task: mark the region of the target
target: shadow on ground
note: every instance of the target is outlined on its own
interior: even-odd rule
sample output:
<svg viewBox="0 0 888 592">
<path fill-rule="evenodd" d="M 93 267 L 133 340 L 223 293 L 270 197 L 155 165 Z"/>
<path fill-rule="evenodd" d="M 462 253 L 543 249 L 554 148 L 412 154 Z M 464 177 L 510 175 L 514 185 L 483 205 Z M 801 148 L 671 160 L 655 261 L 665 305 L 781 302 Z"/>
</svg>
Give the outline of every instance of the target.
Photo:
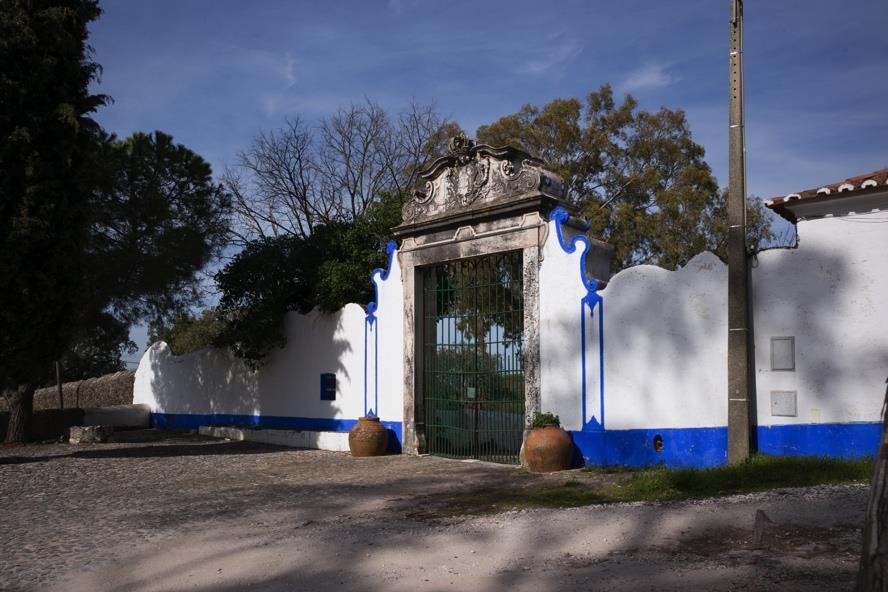
<svg viewBox="0 0 888 592">
<path fill-rule="evenodd" d="M 186 431 L 165 436 L 158 430 L 146 430 L 147 434 L 136 431 L 118 433 L 114 435 L 112 444 L 140 444 L 140 446 L 112 446 L 97 444 L 70 445 L 72 452 L 44 456 L 0 456 L 0 465 L 9 464 L 21 464 L 69 458 L 88 459 L 140 458 L 226 455 L 261 454 L 274 453 L 293 449 L 284 447 L 236 441 L 222 441 L 192 434 Z M 42 445 L 28 445 L 29 452 Z M 146 445 L 154 442 L 157 445 Z"/>
<path fill-rule="evenodd" d="M 137 591 L 162 590 L 411 590 L 635 590 L 738 589 L 741 585 L 764 590 L 810 590 L 848 587 L 852 579 L 866 490 L 859 488 L 810 497 L 799 494 L 745 496 L 731 502 L 629 504 L 493 513 L 465 499 L 538 487 L 555 487 L 584 478 L 579 472 L 548 476 L 530 475 L 517 468 L 408 456 L 355 459 L 346 454 L 210 440 L 187 433 L 125 433 L 126 441 L 80 448 L 59 444 L 0 450 L 0 522 L 5 526 L 0 548 L 1 589 Z M 776 525 L 764 550 L 749 546 L 755 512 L 764 507 Z"/>
</svg>

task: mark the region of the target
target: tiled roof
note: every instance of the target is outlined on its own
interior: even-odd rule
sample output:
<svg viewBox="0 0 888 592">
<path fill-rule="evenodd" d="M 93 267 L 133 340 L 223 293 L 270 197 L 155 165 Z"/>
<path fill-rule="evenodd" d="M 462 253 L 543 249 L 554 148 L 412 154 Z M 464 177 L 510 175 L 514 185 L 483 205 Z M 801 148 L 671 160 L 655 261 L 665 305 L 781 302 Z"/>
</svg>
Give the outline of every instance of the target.
<svg viewBox="0 0 888 592">
<path fill-rule="evenodd" d="M 843 197 L 847 195 L 855 195 L 862 191 L 880 186 L 888 190 L 888 167 L 870 173 L 849 178 L 843 181 L 830 184 L 814 189 L 810 189 L 782 196 L 773 197 L 765 201 L 766 205 L 772 209 L 793 200 L 803 200 L 826 197 Z"/>
</svg>

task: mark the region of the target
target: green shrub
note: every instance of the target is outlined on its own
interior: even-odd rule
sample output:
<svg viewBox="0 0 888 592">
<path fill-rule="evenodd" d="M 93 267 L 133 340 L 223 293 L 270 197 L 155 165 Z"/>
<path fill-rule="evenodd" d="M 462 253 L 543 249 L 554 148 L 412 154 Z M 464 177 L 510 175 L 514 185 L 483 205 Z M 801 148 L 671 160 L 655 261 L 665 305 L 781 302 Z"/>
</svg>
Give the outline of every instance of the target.
<svg viewBox="0 0 888 592">
<path fill-rule="evenodd" d="M 552 425 L 556 426 L 560 426 L 560 418 L 556 415 L 547 412 L 545 413 L 535 412 L 532 419 L 532 428 L 540 428 Z"/>
</svg>

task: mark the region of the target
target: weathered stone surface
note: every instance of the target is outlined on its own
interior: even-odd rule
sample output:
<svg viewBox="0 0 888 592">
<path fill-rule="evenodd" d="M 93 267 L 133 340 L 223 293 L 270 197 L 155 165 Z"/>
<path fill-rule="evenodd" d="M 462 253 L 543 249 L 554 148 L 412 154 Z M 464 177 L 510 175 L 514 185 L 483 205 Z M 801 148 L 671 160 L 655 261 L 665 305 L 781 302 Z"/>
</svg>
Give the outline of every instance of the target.
<svg viewBox="0 0 888 592">
<path fill-rule="evenodd" d="M 99 443 L 109 442 L 108 441 L 114 430 L 112 426 L 74 426 L 69 429 L 69 443 L 74 444 Z"/>
<path fill-rule="evenodd" d="M 420 175 L 426 182 L 425 190 L 416 192 L 404 206 L 403 223 L 393 230 L 402 243 L 398 253 L 404 287 L 404 432 L 403 451 L 409 454 L 425 452 L 423 378 L 422 317 L 422 302 L 417 297 L 423 290 L 419 268 L 444 262 L 513 251 L 522 251 L 524 286 L 523 368 L 525 379 L 525 410 L 528 420 L 540 407 L 539 284 L 540 249 L 546 239 L 548 214 L 557 206 L 571 213 L 576 211 L 566 200 L 566 185 L 558 175 L 545 169 L 543 162 L 516 148 L 477 145 L 463 135 L 451 139 L 449 154 L 436 161 Z"/>
<path fill-rule="evenodd" d="M 532 211 L 554 207 L 566 198 L 566 185 L 558 175 L 544 168 L 543 162 L 521 150 L 511 147 L 493 147 L 482 144 L 478 145 L 464 136 L 451 138 L 449 154 L 438 159 L 420 175 L 426 182 L 424 190 L 417 191 L 403 207 L 403 223 L 395 231 L 398 236 L 425 234 L 450 222 L 458 224 L 480 216 L 495 218 L 519 214 L 522 210 Z"/>
</svg>

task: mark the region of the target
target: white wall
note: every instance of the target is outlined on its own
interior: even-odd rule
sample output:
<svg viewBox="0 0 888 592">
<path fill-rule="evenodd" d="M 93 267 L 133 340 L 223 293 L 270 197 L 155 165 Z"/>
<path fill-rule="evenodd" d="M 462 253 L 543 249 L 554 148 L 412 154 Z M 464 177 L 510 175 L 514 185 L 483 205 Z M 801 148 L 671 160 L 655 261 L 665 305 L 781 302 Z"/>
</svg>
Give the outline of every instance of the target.
<svg viewBox="0 0 888 592">
<path fill-rule="evenodd" d="M 593 310 L 580 304 L 587 292 L 581 270 L 581 260 L 587 244 L 575 237 L 563 248 L 558 236 L 557 222 L 552 221 L 544 248 L 540 276 L 541 409 L 559 415 L 566 430 L 580 430 L 588 422 L 611 429 L 654 427 L 704 427 L 725 425 L 726 408 L 727 267 L 710 252 L 696 256 L 682 269 L 672 272 L 653 266 L 638 266 L 617 273 L 599 293 L 604 301 Z M 586 417 L 581 417 L 583 385 L 581 315 L 585 315 Z M 604 341 L 604 411 L 601 406 L 599 318 L 603 315 Z"/>
<path fill-rule="evenodd" d="M 884 260 L 888 249 L 888 226 L 882 213 L 821 219 L 798 222 L 799 245 L 797 249 L 770 250 L 758 254 L 753 270 L 753 285 L 756 379 L 759 425 L 879 421 L 888 367 L 888 263 Z M 771 337 L 795 336 L 796 371 L 772 371 L 770 356 Z M 797 391 L 797 417 L 771 416 L 771 390 Z"/>
<path fill-rule="evenodd" d="M 702 253 L 674 272 L 647 265 L 620 271 L 599 294 L 604 302 L 593 311 L 580 305 L 588 290 L 581 272 L 586 245 L 579 237 L 559 239 L 557 222 L 550 222 L 539 271 L 541 410 L 559 414 L 566 429 L 576 431 L 604 422 L 605 430 L 726 426 L 727 268 L 712 253 Z M 752 272 L 758 425 L 878 422 L 888 365 L 888 268 L 883 259 L 888 249 L 888 232 L 877 214 L 799 222 L 800 247 L 759 253 Z M 365 370 L 366 366 L 366 410 L 374 410 L 384 421 L 403 422 L 403 287 L 397 251 L 391 251 L 390 270 L 373 274 L 379 304 L 372 324 L 366 322 L 364 309 L 351 303 L 336 314 L 287 315 L 288 345 L 257 372 L 250 372 L 226 350 L 206 350 L 176 357 L 162 342 L 151 347 L 141 360 L 135 379 L 134 403 L 147 403 L 155 413 L 247 415 L 339 419 L 355 419 L 365 413 Z M 795 336 L 796 371 L 780 372 L 770 370 L 770 338 L 776 336 Z M 797 390 L 797 417 L 771 416 L 771 390 Z M 338 390 L 335 402 L 320 401 L 320 373 L 335 372 Z M 599 402 L 599 320 L 604 315 L 604 409 Z M 581 317 L 586 319 L 586 415 L 581 414 L 583 398 Z"/>
<path fill-rule="evenodd" d="M 372 324 L 368 324 L 367 389 L 368 409 L 371 409 L 384 420 L 403 421 L 404 359 L 404 339 L 403 330 L 404 306 L 403 302 L 404 292 L 399 259 L 397 252 L 392 252 L 390 266 L 387 274 L 380 270 L 373 271 L 372 280 L 377 288 L 377 300 L 379 305 L 375 312 L 376 319 Z M 377 399 L 379 408 L 375 409 Z"/>
<path fill-rule="evenodd" d="M 367 392 L 368 405 L 384 420 L 401 422 L 403 418 L 402 376 L 403 340 L 401 326 L 403 290 L 396 255 L 392 257 L 394 267 L 383 282 L 382 273 L 373 272 L 379 304 L 372 328 L 366 323 L 364 308 L 350 303 L 334 314 L 323 314 L 316 311 L 306 315 L 290 313 L 285 318 L 286 347 L 273 353 L 259 370 L 252 372 L 226 349 L 207 349 L 180 356 L 174 355 L 163 341 L 152 345 L 141 359 L 134 383 L 134 403 L 148 404 L 154 413 L 203 415 L 219 414 L 332 419 L 356 419 L 365 413 L 365 327 L 368 335 L 367 362 L 368 373 Z M 336 401 L 320 401 L 320 375 L 327 372 L 337 375 Z M 380 336 L 378 409 L 376 399 L 374 331 L 379 331 Z"/>
<path fill-rule="evenodd" d="M 543 247 L 539 276 L 540 351 L 541 411 L 558 415 L 564 428 L 570 430 L 580 430 L 583 426 L 581 393 L 582 389 L 581 342 L 581 314 L 585 314 L 590 326 L 592 318 L 587 307 L 584 312 L 580 302 L 588 294 L 581 275 L 582 257 L 587 245 L 582 240 L 570 241 L 566 246 L 574 252 L 566 253 L 558 237 L 557 222 L 549 221 L 547 239 Z M 598 403 L 597 361 L 593 364 L 592 351 L 588 351 L 586 368 L 595 374 L 586 380 L 589 393 L 587 397 L 587 422 L 591 417 L 600 418 Z"/>
<path fill-rule="evenodd" d="M 727 414 L 726 388 L 727 324 L 727 267 L 713 254 L 706 252 L 696 256 L 683 268 L 671 272 L 648 264 L 619 271 L 601 293 L 604 302 L 605 429 L 704 427 L 725 425 Z M 599 341 L 595 339 L 592 347 L 597 349 Z"/>
<path fill-rule="evenodd" d="M 878 422 L 888 371 L 888 264 L 883 262 L 888 249 L 888 232 L 883 213 L 803 221 L 798 223 L 799 248 L 764 251 L 752 263 L 755 382 L 759 425 Z M 645 265 L 622 270 L 602 291 L 604 331 L 604 411 L 599 404 L 599 306 L 592 315 L 586 308 L 586 422 L 603 419 L 606 430 L 713 427 L 727 424 L 727 267 L 712 253 L 702 253 L 676 272 Z M 559 414 L 566 429 L 577 430 L 583 427 L 580 343 L 580 304 L 585 292 L 579 272 L 582 242 L 569 254 L 559 243 L 555 222 L 550 222 L 549 237 L 543 249 L 540 283 L 542 410 Z M 771 371 L 771 337 L 795 336 L 796 371 Z M 797 391 L 797 417 L 771 416 L 771 390 Z"/>
<path fill-rule="evenodd" d="M 320 418 L 357 417 L 363 411 L 363 344 L 364 310 L 355 304 L 349 304 L 339 312 L 329 315 L 314 312 L 307 315 L 289 313 L 286 318 L 287 347 L 271 354 L 267 362 L 258 371 L 252 372 L 226 349 L 207 349 L 176 357 L 165 343 L 155 343 L 144 355 L 137 370 L 134 391 L 134 403 L 148 403 L 156 413 L 213 414 L 316 417 Z M 336 401 L 320 401 L 320 373 L 333 372 L 337 377 Z"/>
</svg>

